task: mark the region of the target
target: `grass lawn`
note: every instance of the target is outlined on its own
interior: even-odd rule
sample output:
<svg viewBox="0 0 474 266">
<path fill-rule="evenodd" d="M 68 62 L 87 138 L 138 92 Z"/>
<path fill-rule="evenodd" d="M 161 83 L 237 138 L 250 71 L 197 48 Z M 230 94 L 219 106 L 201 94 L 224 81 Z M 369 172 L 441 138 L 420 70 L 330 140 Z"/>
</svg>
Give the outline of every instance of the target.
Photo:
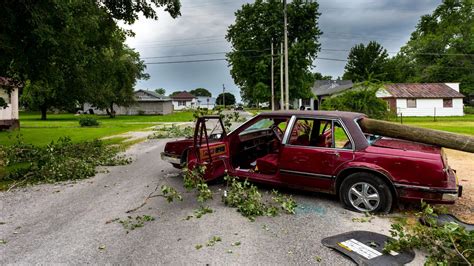
<svg viewBox="0 0 474 266">
<path fill-rule="evenodd" d="M 48 114 L 47 121 L 41 121 L 39 113 L 20 112 L 20 120 L 21 128 L 19 131 L 7 132 L 0 132 L 0 145 L 10 144 L 14 142 L 17 135 L 21 134 L 25 142 L 37 145 L 45 145 L 56 140 L 60 137 L 69 136 L 74 141 L 79 141 L 90 140 L 123 133 L 130 131 L 136 131 L 143 130 L 157 123 L 164 122 L 186 122 L 194 120 L 192 112 L 176 112 L 170 115 L 158 116 L 118 116 L 112 119 L 107 116 L 94 116 L 100 123 L 100 127 L 80 127 L 78 121 L 79 117 L 72 114 Z"/>
<path fill-rule="evenodd" d="M 403 124 L 432 129 L 441 130 L 445 131 L 474 136 L 474 114 L 470 114 L 460 117 L 437 117 L 435 122 L 432 117 L 403 117 Z"/>
</svg>

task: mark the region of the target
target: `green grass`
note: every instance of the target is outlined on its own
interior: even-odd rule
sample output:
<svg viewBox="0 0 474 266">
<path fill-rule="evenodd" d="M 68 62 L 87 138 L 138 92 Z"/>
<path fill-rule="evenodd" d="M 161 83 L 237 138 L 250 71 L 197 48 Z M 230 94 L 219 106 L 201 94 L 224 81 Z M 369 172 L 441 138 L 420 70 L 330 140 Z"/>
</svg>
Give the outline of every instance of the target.
<svg viewBox="0 0 474 266">
<path fill-rule="evenodd" d="M 48 119 L 45 121 L 40 120 L 40 113 L 20 112 L 20 130 L 11 132 L 0 132 L 0 145 L 7 145 L 13 143 L 16 137 L 20 134 L 25 142 L 37 145 L 45 145 L 61 137 L 68 136 L 75 142 L 91 140 L 123 133 L 130 131 L 138 131 L 143 130 L 161 122 L 185 122 L 193 120 L 192 112 L 176 112 L 170 115 L 158 116 L 118 116 L 112 119 L 107 116 L 94 116 L 101 124 L 97 127 L 80 127 L 78 121 L 79 117 L 72 114 L 48 114 Z"/>
<path fill-rule="evenodd" d="M 403 117 L 403 124 L 420 127 L 433 129 L 468 135 L 474 135 L 474 114 L 470 114 L 460 117 L 437 117 L 435 122 L 433 117 Z"/>
</svg>

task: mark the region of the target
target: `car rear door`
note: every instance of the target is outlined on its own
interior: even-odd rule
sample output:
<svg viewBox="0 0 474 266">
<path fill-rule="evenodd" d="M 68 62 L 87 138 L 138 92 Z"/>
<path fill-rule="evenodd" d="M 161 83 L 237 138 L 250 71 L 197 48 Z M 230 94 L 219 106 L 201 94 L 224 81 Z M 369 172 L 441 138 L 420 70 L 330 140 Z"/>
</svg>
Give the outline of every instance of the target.
<svg viewBox="0 0 474 266">
<path fill-rule="evenodd" d="M 283 141 L 284 144 L 281 151 L 280 164 L 280 175 L 283 182 L 290 187 L 294 187 L 317 191 L 332 192 L 335 179 L 335 172 L 338 167 L 354 158 L 353 143 L 341 121 L 330 118 L 308 118 L 304 117 L 298 118 L 296 117 L 291 121 L 288 135 Z"/>
</svg>

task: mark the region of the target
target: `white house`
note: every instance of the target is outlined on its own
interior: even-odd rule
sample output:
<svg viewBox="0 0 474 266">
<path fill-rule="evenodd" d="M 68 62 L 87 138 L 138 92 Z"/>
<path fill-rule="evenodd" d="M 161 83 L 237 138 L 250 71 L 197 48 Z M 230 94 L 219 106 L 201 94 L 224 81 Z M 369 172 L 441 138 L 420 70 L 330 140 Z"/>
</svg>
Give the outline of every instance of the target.
<svg viewBox="0 0 474 266">
<path fill-rule="evenodd" d="M 203 96 L 197 96 L 197 102 L 196 100 L 197 107 L 201 108 L 205 108 L 210 109 L 208 110 L 214 109 L 216 102 L 216 98 Z"/>
<path fill-rule="evenodd" d="M 134 92 L 136 103 L 132 105 L 127 107 L 114 104 L 114 110 L 117 115 L 164 115 L 169 114 L 173 112 L 173 107 L 171 99 L 167 96 L 161 95 L 153 91 L 143 90 L 138 90 Z M 84 103 L 84 112 L 88 113 L 92 112 L 96 114 L 107 114 L 106 110 L 99 109 L 95 107 L 88 103 Z"/>
<path fill-rule="evenodd" d="M 403 116 L 463 116 L 463 100 L 464 96 L 459 91 L 459 83 L 397 83 L 386 85 L 377 92 L 377 97 L 384 99 L 388 103 L 389 110 Z"/>
<path fill-rule="evenodd" d="M 174 109 L 174 110 L 193 109 L 197 107 L 197 98 L 193 95 L 188 92 L 184 91 L 172 96 L 171 97 Z"/>
<path fill-rule="evenodd" d="M 19 119 L 19 103 L 18 99 L 19 95 L 19 84 L 15 82 L 11 79 L 3 77 L 0 77 L 0 96 L 7 104 L 6 108 L 0 107 L 0 129 L 14 129 L 19 128 L 20 124 Z"/>
</svg>

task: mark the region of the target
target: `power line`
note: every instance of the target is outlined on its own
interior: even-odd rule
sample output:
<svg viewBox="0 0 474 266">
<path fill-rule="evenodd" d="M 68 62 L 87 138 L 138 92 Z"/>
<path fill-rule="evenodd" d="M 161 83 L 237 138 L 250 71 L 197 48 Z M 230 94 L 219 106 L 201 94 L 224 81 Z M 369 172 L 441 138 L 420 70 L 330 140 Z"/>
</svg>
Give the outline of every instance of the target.
<svg viewBox="0 0 474 266">
<path fill-rule="evenodd" d="M 141 57 L 141 59 L 147 59 L 166 58 L 185 57 L 198 56 L 213 55 L 222 54 L 226 54 L 231 52 L 234 53 L 256 52 L 262 52 L 270 50 L 271 49 L 254 50 L 248 49 L 250 50 L 245 50 L 222 52 L 201 53 L 187 54 L 179 55 L 159 56 Z"/>
<path fill-rule="evenodd" d="M 206 62 L 221 61 L 225 61 L 228 59 L 224 58 L 214 58 L 212 59 L 207 59 L 191 60 L 173 61 L 169 61 L 149 62 L 145 62 L 145 64 L 170 64 L 189 63 Z M 316 60 L 320 60 L 337 61 L 347 61 L 347 60 L 331 58 L 316 58 Z M 254 57 L 262 57 L 260 56 L 251 56 Z M 279 54 L 275 54 L 276 57 Z"/>
</svg>

